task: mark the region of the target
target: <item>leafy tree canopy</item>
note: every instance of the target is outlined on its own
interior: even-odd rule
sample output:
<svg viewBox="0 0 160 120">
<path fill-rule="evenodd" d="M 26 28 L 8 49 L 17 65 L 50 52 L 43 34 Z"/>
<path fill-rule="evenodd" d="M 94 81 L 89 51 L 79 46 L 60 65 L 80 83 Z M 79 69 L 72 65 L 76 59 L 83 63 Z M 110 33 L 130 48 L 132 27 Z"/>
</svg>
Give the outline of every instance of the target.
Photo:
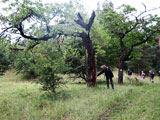
<svg viewBox="0 0 160 120">
<path fill-rule="evenodd" d="M 0 13 L 0 18 L 2 29 L 0 36 L 7 36 L 8 38 L 13 40 L 13 34 L 15 34 L 16 35 L 15 39 L 19 39 L 17 38 L 17 33 L 20 37 L 32 40 L 38 41 L 42 40 L 46 41 L 52 38 L 54 38 L 61 34 L 72 34 L 80 30 L 80 28 L 76 26 L 74 20 L 78 11 L 82 10 L 82 5 L 80 4 L 76 1 L 71 1 L 67 3 L 57 4 L 59 3 L 45 4 L 44 4 L 40 1 L 36 1 L 34 2 L 30 0 L 21 0 L 23 1 L 14 0 L 13 2 L 5 1 L 1 1 L 9 5 L 7 7 L 3 8 L 3 12 Z"/>
</svg>

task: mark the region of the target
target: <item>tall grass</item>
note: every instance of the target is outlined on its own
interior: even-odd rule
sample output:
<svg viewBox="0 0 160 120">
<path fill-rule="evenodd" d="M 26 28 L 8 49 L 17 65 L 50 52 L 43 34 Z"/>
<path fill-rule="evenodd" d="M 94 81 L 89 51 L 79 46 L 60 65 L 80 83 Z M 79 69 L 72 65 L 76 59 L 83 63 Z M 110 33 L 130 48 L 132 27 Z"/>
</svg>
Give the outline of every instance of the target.
<svg viewBox="0 0 160 120">
<path fill-rule="evenodd" d="M 33 83 L 21 80 L 20 76 L 16 76 L 12 71 L 8 71 L 4 76 L 0 77 L 0 120 L 105 120 L 109 119 L 122 120 L 150 120 L 154 119 L 156 120 L 160 119 L 160 86 L 158 83 L 158 77 L 155 84 L 151 84 L 148 80 L 140 85 L 134 85 L 130 84 L 130 82 L 126 80 L 124 85 L 118 86 L 120 85 L 115 84 L 115 90 L 107 89 L 103 76 L 99 78 L 97 87 L 92 88 L 88 88 L 85 84 L 79 84 L 75 81 L 71 83 L 66 84 L 64 87 L 59 89 L 59 93 L 55 96 L 51 96 L 44 92 L 39 89 L 41 86 Z M 114 82 L 116 83 L 116 78 L 114 78 Z"/>
</svg>

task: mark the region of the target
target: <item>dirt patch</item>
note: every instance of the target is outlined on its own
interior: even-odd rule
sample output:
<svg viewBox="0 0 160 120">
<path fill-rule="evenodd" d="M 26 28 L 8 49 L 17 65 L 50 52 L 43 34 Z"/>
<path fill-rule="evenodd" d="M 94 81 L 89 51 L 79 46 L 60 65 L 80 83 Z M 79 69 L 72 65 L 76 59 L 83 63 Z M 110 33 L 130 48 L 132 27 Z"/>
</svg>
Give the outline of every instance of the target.
<svg viewBox="0 0 160 120">
<path fill-rule="evenodd" d="M 61 120 L 70 120 L 71 113 L 70 112 L 66 114 Z"/>
</svg>

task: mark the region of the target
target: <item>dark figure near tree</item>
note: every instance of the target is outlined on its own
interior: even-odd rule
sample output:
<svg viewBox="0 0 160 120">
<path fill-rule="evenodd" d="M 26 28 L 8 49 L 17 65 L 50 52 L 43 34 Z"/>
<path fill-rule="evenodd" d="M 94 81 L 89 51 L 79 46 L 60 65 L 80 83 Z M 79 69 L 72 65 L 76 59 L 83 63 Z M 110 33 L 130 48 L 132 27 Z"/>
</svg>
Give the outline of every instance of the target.
<svg viewBox="0 0 160 120">
<path fill-rule="evenodd" d="M 151 69 L 149 72 L 150 81 L 153 83 L 154 83 L 154 73 Z"/>
<path fill-rule="evenodd" d="M 128 69 L 128 75 L 130 78 L 132 74 L 132 70 L 130 69 Z"/>
<path fill-rule="evenodd" d="M 130 69 L 128 69 L 128 75 L 131 76 L 132 74 L 132 70 Z"/>
<path fill-rule="evenodd" d="M 158 75 L 160 78 L 160 71 L 158 71 Z"/>
<path fill-rule="evenodd" d="M 114 77 L 112 72 L 110 68 L 105 66 L 106 65 L 102 65 L 101 67 L 102 71 L 96 75 L 99 76 L 104 73 L 105 73 L 106 79 L 107 88 L 109 88 L 109 79 L 112 87 L 113 90 L 114 88 L 114 86 L 112 78 Z"/>
</svg>

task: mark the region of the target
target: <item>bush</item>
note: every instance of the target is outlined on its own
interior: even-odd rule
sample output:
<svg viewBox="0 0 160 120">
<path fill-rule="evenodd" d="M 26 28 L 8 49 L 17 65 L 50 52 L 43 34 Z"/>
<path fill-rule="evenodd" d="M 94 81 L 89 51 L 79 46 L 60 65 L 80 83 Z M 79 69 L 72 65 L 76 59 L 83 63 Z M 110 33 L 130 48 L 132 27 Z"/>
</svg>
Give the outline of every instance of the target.
<svg viewBox="0 0 160 120">
<path fill-rule="evenodd" d="M 8 56 L 7 58 L 6 52 L 4 48 L 0 46 L 0 75 L 3 75 L 5 71 L 9 68 L 9 62 L 10 64 L 9 59 Z"/>
<path fill-rule="evenodd" d="M 47 66 L 46 66 L 39 68 L 39 73 L 38 71 L 39 76 L 37 80 L 36 81 L 36 82 L 41 84 L 42 86 L 42 90 L 48 91 L 52 93 L 55 93 L 56 92 L 56 88 L 57 88 L 61 85 L 63 84 L 62 79 L 62 78 L 57 75 L 56 76 L 55 69 L 54 70 L 53 66 L 49 66 L 51 65 Z"/>
<path fill-rule="evenodd" d="M 33 81 L 35 81 L 37 83 L 42 85 L 42 90 L 45 90 L 52 93 L 55 93 L 57 88 L 64 83 L 59 75 L 60 74 L 62 74 L 65 69 L 64 59 L 63 56 L 62 52 L 57 49 L 53 44 L 49 43 L 45 42 L 47 43 L 42 43 L 32 49 L 25 48 L 25 50 L 19 53 L 15 62 L 15 65 L 17 73 L 22 73 L 23 75 L 24 76 L 28 78 L 34 78 Z"/>
<path fill-rule="evenodd" d="M 86 80 L 86 73 L 85 58 L 85 53 L 84 49 L 80 48 L 80 46 L 84 46 L 80 44 L 78 40 L 77 42 L 77 45 L 72 47 L 73 46 L 69 46 L 67 47 L 65 52 L 64 53 L 65 63 L 66 63 L 69 70 L 66 71 L 67 74 L 71 74 L 73 75 L 74 73 L 74 78 L 83 78 L 81 79 Z"/>
<path fill-rule="evenodd" d="M 37 76 L 36 82 L 42 85 L 42 90 L 45 90 L 52 93 L 56 93 L 56 89 L 62 85 L 64 83 L 62 79 L 59 75 L 62 74 L 65 69 L 65 63 L 63 58 L 63 54 L 55 47 L 50 46 L 45 47 L 44 45 L 44 47 L 38 50 L 37 48 L 34 56 L 36 63 L 35 65 L 34 63 L 34 68 L 35 72 L 38 77 Z"/>
<path fill-rule="evenodd" d="M 16 60 L 15 61 L 15 67 L 17 74 L 19 73 L 23 73 L 22 74 L 25 79 L 32 79 L 37 77 L 37 75 L 36 75 L 34 66 L 36 63 L 32 53 L 28 51 L 27 52 L 25 51 L 21 51 L 23 52 L 19 52 L 19 53 Z"/>
</svg>

